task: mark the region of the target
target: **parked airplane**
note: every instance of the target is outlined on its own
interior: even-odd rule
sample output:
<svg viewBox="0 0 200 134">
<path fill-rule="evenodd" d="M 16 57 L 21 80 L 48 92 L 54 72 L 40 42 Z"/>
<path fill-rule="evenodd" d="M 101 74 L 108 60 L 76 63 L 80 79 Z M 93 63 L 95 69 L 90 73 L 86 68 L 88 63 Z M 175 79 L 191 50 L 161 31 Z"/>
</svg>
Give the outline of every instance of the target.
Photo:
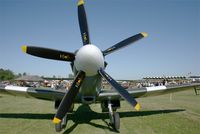
<svg viewBox="0 0 200 134">
<path fill-rule="evenodd" d="M 120 120 L 119 115 L 116 111 L 120 106 L 120 101 L 125 100 L 133 107 L 137 110 L 141 109 L 140 108 L 140 104 L 135 100 L 135 98 L 151 96 L 169 93 L 181 91 L 188 89 L 192 89 L 200 84 L 194 84 L 171 86 L 143 87 L 144 88 L 128 89 L 126 90 L 119 84 L 108 74 L 105 71 L 107 64 L 105 60 L 105 56 L 112 53 L 137 41 L 147 36 L 147 33 L 143 32 L 135 35 L 124 40 L 103 51 L 102 51 L 95 45 L 91 44 L 90 39 L 87 22 L 86 15 L 84 7 L 84 0 L 79 0 L 78 5 L 78 17 L 79 21 L 80 29 L 83 45 L 80 49 L 74 52 L 69 52 L 38 47 L 32 46 L 22 46 L 22 50 L 26 53 L 32 55 L 44 58 L 65 61 L 71 62 L 72 70 L 76 76 L 70 88 L 67 92 L 51 89 L 25 87 L 11 86 L 0 86 L 0 93 L 4 93 L 17 96 L 33 97 L 34 98 L 46 100 L 51 100 L 55 102 L 55 108 L 57 108 L 57 112 L 52 122 L 55 123 L 55 128 L 57 132 L 61 131 L 66 125 L 67 121 L 67 113 L 73 111 L 74 103 L 82 103 L 86 104 L 97 103 L 101 103 L 101 107 L 103 112 L 108 112 L 110 117 L 110 122 L 114 129 L 118 130 L 120 126 Z M 116 90 L 104 90 L 101 86 L 102 78 L 103 78 Z"/>
</svg>

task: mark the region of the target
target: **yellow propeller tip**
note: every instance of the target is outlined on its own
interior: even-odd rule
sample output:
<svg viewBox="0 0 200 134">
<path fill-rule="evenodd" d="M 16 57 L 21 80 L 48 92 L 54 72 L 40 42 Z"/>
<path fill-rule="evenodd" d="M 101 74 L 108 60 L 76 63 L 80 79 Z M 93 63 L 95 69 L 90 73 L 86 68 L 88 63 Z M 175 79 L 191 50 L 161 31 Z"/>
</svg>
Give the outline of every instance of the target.
<svg viewBox="0 0 200 134">
<path fill-rule="evenodd" d="M 24 45 L 22 46 L 21 47 L 22 50 L 25 54 L 27 51 L 27 47 L 28 46 Z"/>
<path fill-rule="evenodd" d="M 149 35 L 145 32 L 140 33 L 145 37 L 147 37 Z"/>
<path fill-rule="evenodd" d="M 136 111 L 139 111 L 140 109 L 140 104 L 138 102 L 135 107 Z"/>
<path fill-rule="evenodd" d="M 78 6 L 83 5 L 84 4 L 84 0 L 79 0 L 78 2 Z"/>
<path fill-rule="evenodd" d="M 57 124 L 61 122 L 61 120 L 55 117 L 54 116 L 53 123 L 56 124 Z"/>
</svg>

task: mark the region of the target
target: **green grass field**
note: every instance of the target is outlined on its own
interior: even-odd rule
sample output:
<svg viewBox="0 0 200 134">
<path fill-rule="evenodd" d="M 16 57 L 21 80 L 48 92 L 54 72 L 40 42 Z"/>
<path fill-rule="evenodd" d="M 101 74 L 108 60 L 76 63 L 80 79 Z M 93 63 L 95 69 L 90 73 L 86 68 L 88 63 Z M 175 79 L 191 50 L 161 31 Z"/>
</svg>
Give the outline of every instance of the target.
<svg viewBox="0 0 200 134">
<path fill-rule="evenodd" d="M 119 111 L 121 117 L 120 132 L 113 131 L 109 124 L 108 114 L 101 113 L 100 104 L 94 104 L 89 107 L 81 105 L 75 105 L 75 112 L 68 116 L 69 120 L 66 129 L 60 132 L 66 134 L 68 133 L 75 134 L 79 133 L 84 134 L 108 134 L 112 133 L 133 134 L 199 134 L 200 132 L 200 96 L 194 95 L 194 91 L 192 90 L 171 94 L 173 95 L 166 95 L 154 97 L 136 99 L 141 103 L 142 107 L 140 112 L 135 112 L 124 100 L 121 104 L 121 109 L 117 110 Z M 16 97 L 0 95 L 0 134 L 55 134 L 54 125 L 51 120 L 53 117 L 55 112 L 54 107 L 54 103 L 46 101 Z"/>
</svg>

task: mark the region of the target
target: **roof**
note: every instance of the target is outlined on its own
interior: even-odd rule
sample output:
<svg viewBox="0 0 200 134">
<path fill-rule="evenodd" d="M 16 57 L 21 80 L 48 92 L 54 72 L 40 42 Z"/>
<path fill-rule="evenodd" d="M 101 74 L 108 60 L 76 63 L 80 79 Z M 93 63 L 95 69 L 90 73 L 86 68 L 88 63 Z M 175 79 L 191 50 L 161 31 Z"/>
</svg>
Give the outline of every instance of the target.
<svg viewBox="0 0 200 134">
<path fill-rule="evenodd" d="M 35 75 L 24 75 L 26 76 L 21 76 L 21 77 L 14 79 L 17 81 L 33 81 L 36 82 L 45 80 L 40 77 Z"/>
<path fill-rule="evenodd" d="M 200 76 L 191 76 L 188 78 L 200 78 Z"/>
</svg>

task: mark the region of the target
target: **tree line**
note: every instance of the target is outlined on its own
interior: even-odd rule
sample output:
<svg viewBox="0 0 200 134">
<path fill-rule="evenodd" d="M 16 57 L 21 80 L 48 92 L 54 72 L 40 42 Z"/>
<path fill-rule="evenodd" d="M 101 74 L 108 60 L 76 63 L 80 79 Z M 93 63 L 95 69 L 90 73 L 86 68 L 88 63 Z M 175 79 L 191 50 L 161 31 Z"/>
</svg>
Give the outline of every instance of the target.
<svg viewBox="0 0 200 134">
<path fill-rule="evenodd" d="M 22 74 L 20 73 L 16 74 L 12 71 L 8 69 L 4 69 L 0 68 L 0 81 L 13 80 L 16 78 L 27 75 L 25 72 Z"/>
<path fill-rule="evenodd" d="M 15 77 L 15 75 L 11 70 L 7 69 L 9 70 L 5 70 L 1 68 L 0 71 L 0 81 L 9 80 L 13 80 Z"/>
<path fill-rule="evenodd" d="M 0 68 L 0 81 L 2 81 L 11 80 L 11 81 L 17 78 L 22 76 L 26 76 L 28 74 L 26 72 L 22 73 L 15 74 L 14 72 L 8 69 L 6 69 Z M 69 74 L 68 78 L 74 78 L 74 75 L 73 74 Z M 50 77 L 48 78 L 55 79 L 57 79 L 55 75 L 54 74 L 52 78 Z M 40 77 L 44 78 L 46 77 L 42 76 Z"/>
</svg>

